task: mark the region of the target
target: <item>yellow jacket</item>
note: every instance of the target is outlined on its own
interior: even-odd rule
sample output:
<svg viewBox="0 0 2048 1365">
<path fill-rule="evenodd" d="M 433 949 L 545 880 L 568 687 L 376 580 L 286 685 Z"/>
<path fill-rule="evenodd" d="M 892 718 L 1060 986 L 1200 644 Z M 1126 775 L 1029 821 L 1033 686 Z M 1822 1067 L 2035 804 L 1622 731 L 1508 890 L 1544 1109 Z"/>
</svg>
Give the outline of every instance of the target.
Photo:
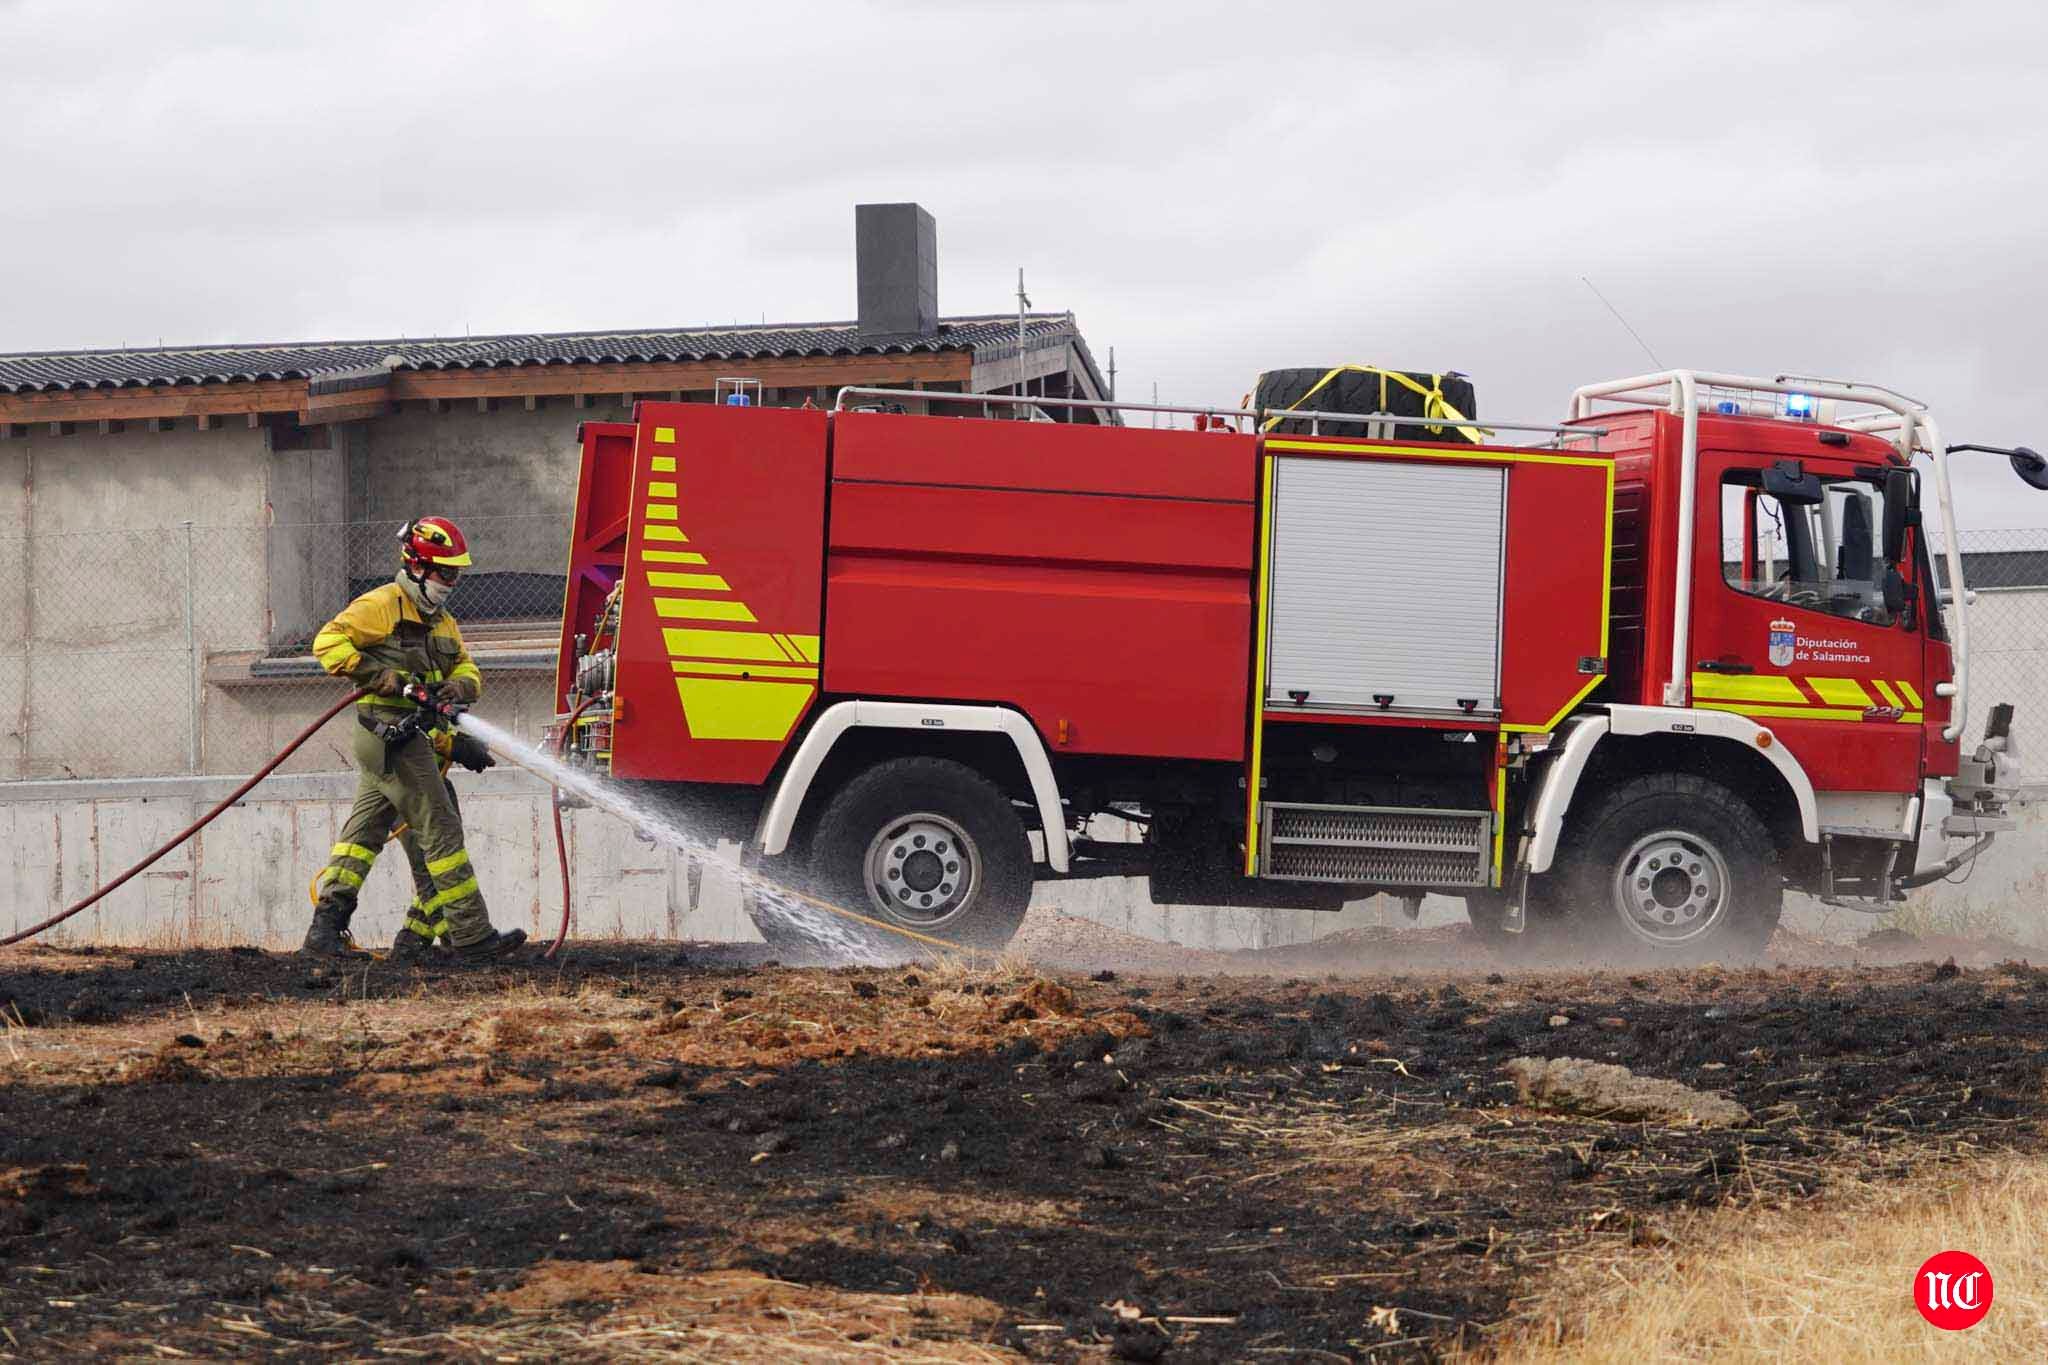
<svg viewBox="0 0 2048 1365">
<path fill-rule="evenodd" d="M 386 668 L 417 676 L 429 684 L 468 677 L 481 693 L 482 676 L 465 644 L 455 618 L 444 609 L 426 621 L 401 583 L 395 579 L 354 599 L 314 637 L 312 654 L 328 673 L 365 685 Z M 370 696 L 358 704 L 411 710 L 413 706 L 405 699 Z"/>
</svg>

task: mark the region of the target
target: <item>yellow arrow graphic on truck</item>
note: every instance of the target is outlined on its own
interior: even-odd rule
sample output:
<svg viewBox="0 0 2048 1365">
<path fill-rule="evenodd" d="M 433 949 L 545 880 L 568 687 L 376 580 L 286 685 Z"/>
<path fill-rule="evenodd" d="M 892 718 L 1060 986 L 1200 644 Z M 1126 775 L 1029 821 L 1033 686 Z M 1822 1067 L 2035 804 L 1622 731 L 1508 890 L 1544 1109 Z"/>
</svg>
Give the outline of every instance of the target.
<svg viewBox="0 0 2048 1365">
<path fill-rule="evenodd" d="M 819 636 L 718 628 L 708 623 L 758 624 L 756 615 L 700 552 L 673 548 L 690 542 L 680 525 L 680 479 L 676 454 L 650 456 L 650 472 L 661 477 L 648 480 L 640 508 L 638 554 L 671 665 L 689 733 L 694 739 L 784 741 L 818 689 Z M 652 438 L 657 445 L 675 445 L 676 433 L 671 427 L 656 427 Z M 697 566 L 695 571 L 678 571 L 673 565 Z M 706 623 L 674 626 L 667 622 Z"/>
</svg>

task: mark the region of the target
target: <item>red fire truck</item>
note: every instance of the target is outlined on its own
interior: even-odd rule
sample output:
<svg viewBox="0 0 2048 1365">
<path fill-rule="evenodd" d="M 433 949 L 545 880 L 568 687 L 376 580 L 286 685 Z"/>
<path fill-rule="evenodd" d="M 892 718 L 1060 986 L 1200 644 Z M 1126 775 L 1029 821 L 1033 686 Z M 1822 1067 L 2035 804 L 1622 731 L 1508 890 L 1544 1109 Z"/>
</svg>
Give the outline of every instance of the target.
<svg viewBox="0 0 2048 1365">
<path fill-rule="evenodd" d="M 1373 893 L 1461 896 L 1480 935 L 1503 943 L 1549 939 L 1680 960 L 1754 952 L 1772 933 L 1787 889 L 1878 912 L 1982 852 L 2018 797 L 2009 705 L 1967 746 L 1969 618 L 1942 436 L 1925 405 L 1868 384 L 1670 371 L 1581 388 L 1561 426 L 1323 412 L 1172 408 L 1029 399 L 1029 414 L 1096 408 L 1101 423 L 998 419 L 1019 399 L 848 389 L 833 412 L 725 404 L 640 403 L 631 423 L 585 424 L 553 737 L 586 763 L 669 801 L 774 874 L 866 914 L 960 942 L 1001 945 L 1019 925 L 1035 880 L 1144 875 L 1156 903 L 1331 909 Z M 1129 408 L 1194 416 L 1195 431 L 1119 425 Z M 2025 449 L 2005 453 L 2033 486 L 2048 487 L 2048 465 Z M 913 415 L 900 406 L 937 402 L 984 416 Z"/>
</svg>

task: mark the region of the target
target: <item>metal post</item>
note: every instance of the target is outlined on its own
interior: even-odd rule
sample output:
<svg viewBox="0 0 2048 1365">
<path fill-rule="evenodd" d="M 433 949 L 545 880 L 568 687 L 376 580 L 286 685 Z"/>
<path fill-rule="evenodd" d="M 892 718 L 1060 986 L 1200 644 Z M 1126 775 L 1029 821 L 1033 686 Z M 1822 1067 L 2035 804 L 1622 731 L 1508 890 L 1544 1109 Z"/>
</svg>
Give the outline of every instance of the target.
<svg viewBox="0 0 2048 1365">
<path fill-rule="evenodd" d="M 188 772 L 197 775 L 200 770 L 200 697 L 199 656 L 196 638 L 194 603 L 194 560 L 193 521 L 182 522 L 185 532 L 185 566 L 184 621 L 188 662 Z"/>
<path fill-rule="evenodd" d="M 1018 375 L 1017 394 L 1020 398 L 1025 396 L 1027 389 L 1025 350 L 1026 334 L 1026 310 L 1030 302 L 1025 291 L 1023 268 L 1018 268 L 1018 282 L 1017 371 Z"/>
</svg>

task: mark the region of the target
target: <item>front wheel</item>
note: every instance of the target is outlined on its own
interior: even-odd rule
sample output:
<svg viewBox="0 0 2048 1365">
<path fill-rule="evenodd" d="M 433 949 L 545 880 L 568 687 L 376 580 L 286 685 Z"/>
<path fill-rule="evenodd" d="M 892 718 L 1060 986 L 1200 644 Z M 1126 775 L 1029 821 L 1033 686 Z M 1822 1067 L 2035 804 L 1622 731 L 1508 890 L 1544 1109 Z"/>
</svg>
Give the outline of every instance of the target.
<svg viewBox="0 0 2048 1365">
<path fill-rule="evenodd" d="M 1731 790 L 1711 780 L 1687 774 L 1656 774 L 1625 781 L 1598 801 L 1552 879 L 1568 911 L 1596 952 L 1674 963 L 1753 958 L 1765 948 L 1782 914 L 1783 888 L 1771 835 L 1753 809 Z"/>
<path fill-rule="evenodd" d="M 976 770 L 944 758 L 902 758 L 881 763 L 855 776 L 828 802 L 811 836 L 803 881 L 807 893 L 875 923 L 868 924 L 812 907 L 775 906 L 765 897 L 748 896 L 748 910 L 771 945 L 795 941 L 817 949 L 858 943 L 863 952 L 914 949 L 919 937 L 996 950 L 1008 944 L 1023 920 L 1032 888 L 1032 856 L 1028 837 L 1009 799 Z M 910 931 L 899 935 L 877 924 Z"/>
</svg>

